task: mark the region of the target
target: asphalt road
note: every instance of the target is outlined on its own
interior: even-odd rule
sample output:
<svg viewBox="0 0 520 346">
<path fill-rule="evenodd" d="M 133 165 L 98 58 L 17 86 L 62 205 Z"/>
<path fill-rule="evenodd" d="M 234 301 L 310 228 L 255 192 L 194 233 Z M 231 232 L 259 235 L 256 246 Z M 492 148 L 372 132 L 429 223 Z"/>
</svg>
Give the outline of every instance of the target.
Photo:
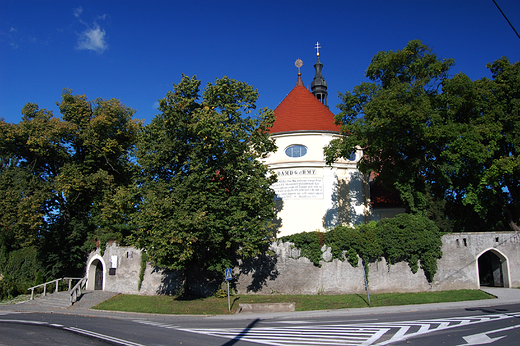
<svg viewBox="0 0 520 346">
<path fill-rule="evenodd" d="M 389 312 L 355 315 L 329 314 L 316 312 L 307 314 L 232 316 L 181 316 L 115 313 L 93 314 L 74 314 L 63 312 L 20 312 L 0 311 L 0 345 L 109 345 L 234 345 L 238 346 L 253 345 L 445 345 L 520 345 L 520 304 L 509 304 L 501 306 L 463 308 L 395 313 Z"/>
</svg>

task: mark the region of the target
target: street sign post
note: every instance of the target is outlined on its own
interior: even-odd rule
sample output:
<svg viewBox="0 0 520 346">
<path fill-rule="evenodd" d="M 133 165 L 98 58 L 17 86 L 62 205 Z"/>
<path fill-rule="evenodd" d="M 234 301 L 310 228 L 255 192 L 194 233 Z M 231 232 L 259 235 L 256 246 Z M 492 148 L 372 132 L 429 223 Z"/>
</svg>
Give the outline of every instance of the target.
<svg viewBox="0 0 520 346">
<path fill-rule="evenodd" d="M 230 311 L 230 292 L 229 282 L 233 279 L 232 276 L 232 268 L 228 268 L 226 269 L 225 270 L 225 278 L 227 282 L 227 286 L 228 302 L 228 310 Z"/>
<path fill-rule="evenodd" d="M 365 264 L 364 260 L 362 260 L 362 264 L 364 276 L 365 285 L 368 299 L 368 302 L 369 306 L 371 305 L 369 291 L 367 276 L 366 275 Z"/>
</svg>

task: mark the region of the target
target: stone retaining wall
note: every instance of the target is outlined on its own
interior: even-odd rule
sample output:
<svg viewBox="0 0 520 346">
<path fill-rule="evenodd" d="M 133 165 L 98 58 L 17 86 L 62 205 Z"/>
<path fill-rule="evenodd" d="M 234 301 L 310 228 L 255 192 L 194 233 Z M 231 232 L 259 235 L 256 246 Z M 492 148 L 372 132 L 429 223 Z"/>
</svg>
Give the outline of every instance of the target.
<svg viewBox="0 0 520 346">
<path fill-rule="evenodd" d="M 451 233 L 443 236 L 443 256 L 438 262 L 438 270 L 431 285 L 427 280 L 421 268 L 414 275 L 406 262 L 402 262 L 388 266 L 384 260 L 370 263 L 368 276 L 370 293 L 432 291 L 458 289 L 476 289 L 480 288 L 478 258 L 484 253 L 490 251 L 500 258 L 500 264 L 504 287 L 520 287 L 520 236 L 514 232 L 484 232 L 480 233 Z M 292 247 L 291 243 L 275 243 L 271 246 L 276 256 L 259 258 L 242 264 L 234 270 L 234 289 L 240 294 L 324 294 L 365 293 L 363 267 L 352 267 L 347 261 L 330 260 L 330 251 L 324 250 L 324 260 L 319 267 L 313 265 L 308 259 L 299 257 L 299 250 Z M 104 290 L 114 292 L 151 295 L 158 294 L 176 294 L 182 286 L 182 278 L 179 273 L 165 270 L 147 264 L 140 291 L 138 287 L 141 258 L 141 251 L 130 247 L 120 247 L 113 243 L 108 245 L 104 255 L 100 255 L 99 249 L 90 254 L 87 264 L 87 272 L 92 273 L 91 269 L 99 261 L 103 263 Z M 207 294 L 218 288 L 220 282 L 203 279 L 199 276 L 191 277 L 192 288 L 196 293 Z M 94 279 L 90 273 L 89 281 Z"/>
</svg>

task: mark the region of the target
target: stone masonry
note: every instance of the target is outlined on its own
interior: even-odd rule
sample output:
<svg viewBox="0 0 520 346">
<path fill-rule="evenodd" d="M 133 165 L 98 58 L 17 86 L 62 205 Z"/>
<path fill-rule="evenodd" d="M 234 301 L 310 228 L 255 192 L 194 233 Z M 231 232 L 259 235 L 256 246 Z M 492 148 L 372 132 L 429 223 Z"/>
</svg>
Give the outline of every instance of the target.
<svg viewBox="0 0 520 346">
<path fill-rule="evenodd" d="M 432 291 L 458 289 L 480 289 L 479 273 L 485 269 L 479 267 L 479 259 L 484 255 L 494 259 L 492 271 L 489 275 L 505 287 L 520 287 L 520 235 L 514 232 L 476 232 L 474 233 L 453 233 L 444 235 L 442 248 L 443 256 L 438 262 L 438 270 L 432 283 L 428 283 L 421 268 L 414 275 L 406 262 L 401 262 L 388 266 L 384 260 L 369 263 L 369 288 L 371 293 Z M 365 293 L 364 275 L 362 266 L 354 267 L 346 261 L 331 260 L 330 250 L 324 248 L 322 267 L 315 266 L 307 259 L 299 256 L 299 251 L 289 243 L 273 243 L 272 248 L 275 254 L 244 263 L 234 269 L 234 280 L 232 284 L 238 294 L 332 294 Z M 138 290 L 139 274 L 141 266 L 141 251 L 131 247 L 121 247 L 114 243 L 110 243 L 102 256 L 99 249 L 91 253 L 87 262 L 88 287 L 94 287 L 94 267 L 102 265 L 103 290 L 120 293 L 153 295 L 158 294 L 176 294 L 182 285 L 182 279 L 180 273 L 164 270 L 147 263 L 140 290 Z M 191 280 L 196 283 L 192 288 L 195 292 L 206 293 L 216 290 L 219 286 L 202 280 Z"/>
</svg>

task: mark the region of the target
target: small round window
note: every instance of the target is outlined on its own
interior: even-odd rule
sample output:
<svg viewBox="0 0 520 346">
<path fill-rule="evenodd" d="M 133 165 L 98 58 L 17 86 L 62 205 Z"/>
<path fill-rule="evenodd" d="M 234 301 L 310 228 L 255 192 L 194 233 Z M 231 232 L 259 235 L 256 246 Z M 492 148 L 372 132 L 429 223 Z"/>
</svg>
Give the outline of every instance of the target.
<svg viewBox="0 0 520 346">
<path fill-rule="evenodd" d="M 288 147 L 287 147 L 285 151 L 285 152 L 287 156 L 295 158 L 304 156 L 307 152 L 307 148 L 305 146 L 301 145 L 292 145 Z"/>
<path fill-rule="evenodd" d="M 353 152 L 353 154 L 352 152 L 348 158 L 349 161 L 356 161 L 357 157 L 356 152 Z"/>
</svg>

